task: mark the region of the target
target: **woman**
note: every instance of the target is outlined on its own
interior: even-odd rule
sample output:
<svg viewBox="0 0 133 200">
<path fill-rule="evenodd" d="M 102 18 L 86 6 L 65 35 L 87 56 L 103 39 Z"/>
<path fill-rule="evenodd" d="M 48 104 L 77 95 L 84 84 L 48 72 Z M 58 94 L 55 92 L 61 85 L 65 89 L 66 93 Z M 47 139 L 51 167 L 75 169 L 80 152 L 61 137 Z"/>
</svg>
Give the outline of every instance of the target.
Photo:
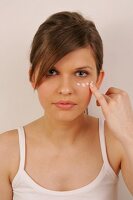
<svg viewBox="0 0 133 200">
<path fill-rule="evenodd" d="M 86 19 L 80 14 L 75 12 L 60 12 L 52 15 L 40 26 L 33 40 L 30 57 L 31 65 L 29 72 L 29 78 L 33 88 L 37 91 L 40 103 L 45 112 L 42 117 L 24 126 L 17 129 L 8 131 L 0 135 L 0 158 L 2 161 L 0 167 L 0 198 L 3 200 L 21 200 L 70 199 L 75 200 L 79 199 L 90 200 L 113 200 L 117 199 L 117 190 L 118 176 L 121 169 L 126 184 L 132 194 L 133 192 L 133 152 L 132 148 L 133 144 L 133 113 L 130 101 L 127 93 L 117 88 L 110 87 L 105 94 L 101 94 L 98 89 L 100 88 L 104 76 L 104 72 L 102 68 L 103 60 L 103 48 L 101 38 L 93 22 Z M 101 107 L 105 120 L 99 119 L 93 116 L 85 114 L 93 94 L 96 99 L 97 105 Z"/>
</svg>

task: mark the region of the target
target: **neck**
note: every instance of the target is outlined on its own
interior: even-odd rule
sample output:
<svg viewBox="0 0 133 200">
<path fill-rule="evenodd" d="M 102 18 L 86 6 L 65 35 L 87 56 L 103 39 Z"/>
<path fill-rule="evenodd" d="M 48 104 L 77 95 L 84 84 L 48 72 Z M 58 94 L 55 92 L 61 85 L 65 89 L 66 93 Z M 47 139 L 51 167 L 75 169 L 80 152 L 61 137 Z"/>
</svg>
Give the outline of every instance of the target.
<svg viewBox="0 0 133 200">
<path fill-rule="evenodd" d="M 43 132 L 45 132 L 45 135 L 48 140 L 56 146 L 59 147 L 64 146 L 68 146 L 74 144 L 79 138 L 83 138 L 83 134 L 87 133 L 86 132 L 87 127 L 88 123 L 87 124 L 88 118 L 88 116 L 83 114 L 79 118 L 73 119 L 75 120 L 65 122 L 63 121 L 58 121 L 54 119 L 49 118 L 49 117 L 44 115 L 41 119 L 42 125 L 41 127 L 43 127 Z"/>
</svg>

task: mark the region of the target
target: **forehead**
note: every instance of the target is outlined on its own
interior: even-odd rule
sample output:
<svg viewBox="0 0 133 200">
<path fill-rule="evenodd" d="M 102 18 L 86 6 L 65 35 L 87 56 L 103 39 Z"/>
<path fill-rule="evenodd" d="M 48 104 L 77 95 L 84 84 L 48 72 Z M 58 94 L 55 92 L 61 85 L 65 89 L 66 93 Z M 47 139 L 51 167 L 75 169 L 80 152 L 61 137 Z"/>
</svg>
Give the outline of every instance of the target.
<svg viewBox="0 0 133 200">
<path fill-rule="evenodd" d="M 66 55 L 55 64 L 55 66 L 56 68 L 61 70 L 61 68 L 67 67 L 67 70 L 70 66 L 71 69 L 76 68 L 78 68 L 84 66 L 89 66 L 93 69 L 96 69 L 96 64 L 94 58 L 93 53 L 91 49 L 92 48 L 87 47 L 85 48 L 81 48 L 71 52 Z"/>
</svg>

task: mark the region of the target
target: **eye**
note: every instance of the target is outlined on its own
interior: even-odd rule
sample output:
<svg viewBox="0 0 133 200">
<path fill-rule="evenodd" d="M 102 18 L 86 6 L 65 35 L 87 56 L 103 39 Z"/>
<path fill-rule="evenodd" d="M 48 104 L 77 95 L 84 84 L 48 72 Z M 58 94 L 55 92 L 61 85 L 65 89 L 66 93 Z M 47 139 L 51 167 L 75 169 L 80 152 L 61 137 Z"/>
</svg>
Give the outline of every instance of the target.
<svg viewBox="0 0 133 200">
<path fill-rule="evenodd" d="M 87 71 L 79 70 L 81 71 L 77 71 L 76 74 L 80 74 L 77 76 L 84 77 L 88 76 L 89 72 Z"/>
<path fill-rule="evenodd" d="M 56 75 L 57 71 L 54 69 L 50 69 L 47 74 L 47 76 L 51 76 Z"/>
</svg>

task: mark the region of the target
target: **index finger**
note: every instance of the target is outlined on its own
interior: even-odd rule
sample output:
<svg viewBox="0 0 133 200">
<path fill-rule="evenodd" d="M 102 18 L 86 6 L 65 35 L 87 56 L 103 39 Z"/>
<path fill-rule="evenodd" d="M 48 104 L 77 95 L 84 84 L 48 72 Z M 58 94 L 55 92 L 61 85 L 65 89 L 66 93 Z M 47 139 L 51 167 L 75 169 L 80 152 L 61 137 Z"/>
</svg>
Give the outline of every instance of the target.
<svg viewBox="0 0 133 200">
<path fill-rule="evenodd" d="M 104 111 L 107 110 L 108 106 L 107 102 L 104 96 L 105 95 L 102 95 L 92 81 L 91 83 L 90 81 L 90 88 L 97 101 L 98 101 L 100 105 L 104 110 Z"/>
</svg>

